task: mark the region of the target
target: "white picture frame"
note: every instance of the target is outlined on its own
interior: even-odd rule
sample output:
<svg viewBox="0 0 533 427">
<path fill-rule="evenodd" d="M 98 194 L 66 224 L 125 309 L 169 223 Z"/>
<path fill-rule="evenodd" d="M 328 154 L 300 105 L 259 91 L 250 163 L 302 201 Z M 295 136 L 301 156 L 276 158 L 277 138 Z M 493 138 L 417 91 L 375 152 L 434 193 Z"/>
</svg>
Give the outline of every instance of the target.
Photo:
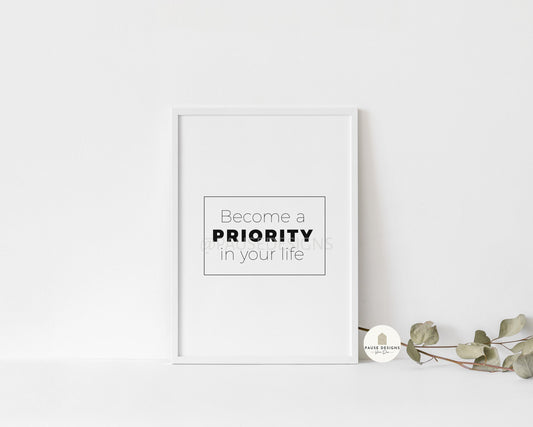
<svg viewBox="0 0 533 427">
<path fill-rule="evenodd" d="M 354 364 L 358 362 L 358 209 L 357 108 L 353 106 L 319 106 L 315 107 L 175 107 L 172 112 L 171 252 L 171 359 L 173 364 Z M 206 244 L 206 197 L 220 198 L 229 195 L 231 203 L 240 203 L 239 197 L 248 196 L 253 198 L 253 203 L 262 203 L 263 197 L 273 197 L 276 203 L 295 203 L 292 197 L 304 197 L 312 211 L 318 202 L 314 197 L 324 197 L 324 231 L 337 227 L 332 242 L 339 241 L 338 249 L 333 242 L 329 250 L 324 240 L 324 257 L 328 249 L 338 260 L 326 260 L 334 266 L 327 269 L 324 259 L 324 274 L 310 262 L 306 268 L 314 274 L 299 274 L 307 271 L 297 263 L 297 274 L 269 274 L 267 279 L 265 274 L 205 274 Z M 316 163 L 324 157 L 338 164 L 328 164 L 319 185 L 333 194 L 314 194 L 313 188 L 303 188 L 296 194 L 280 194 L 279 188 L 285 188 L 282 182 L 276 182 L 271 191 L 265 184 L 263 175 L 258 176 L 258 187 L 262 188 L 261 194 L 244 194 L 243 189 L 250 180 L 249 176 L 237 185 L 237 189 L 227 188 L 214 194 L 208 187 L 224 188 L 219 182 L 222 169 L 215 164 L 199 176 L 198 168 L 203 168 L 202 153 L 213 153 L 221 160 L 227 155 L 231 164 L 236 157 L 244 165 L 255 152 L 242 142 L 265 138 L 264 131 L 275 141 L 281 140 L 282 153 L 308 153 L 306 143 L 312 139 L 308 155 L 317 160 L 313 164 L 288 172 L 283 177 L 296 176 L 303 181 L 315 178 L 308 169 L 326 167 Z M 262 308 L 254 298 L 254 286 L 268 303 L 267 317 L 277 308 L 273 302 L 289 298 L 294 299 L 280 310 L 286 321 L 275 316 L 275 331 L 268 332 L 268 322 L 254 315 L 232 318 L 233 313 L 261 312 Z M 203 201 L 203 275 L 199 266 L 201 256 L 197 251 L 195 233 L 199 233 L 200 197 Z M 274 159 L 264 142 L 256 145 L 270 160 Z M 326 203 L 339 207 L 338 212 L 326 211 Z M 334 173 L 337 181 L 324 185 L 330 173 Z M 224 268 L 210 258 L 210 269 Z M 236 330 L 222 326 L 217 332 L 210 329 L 225 325 L 236 325 Z M 210 170 L 217 170 L 216 175 L 207 180 Z M 314 333 L 304 325 L 314 322 Z M 279 295 L 268 296 L 269 287 Z M 238 167 L 232 167 L 227 173 L 237 173 Z M 251 329 L 256 322 L 258 338 Z M 326 218 L 332 217 L 331 224 L 326 224 Z M 342 225 L 334 218 L 344 218 Z M 217 306 L 210 292 L 216 294 Z M 225 144 L 229 146 L 227 150 L 220 149 Z M 308 288 L 312 298 L 305 295 Z M 274 271 L 281 271 L 276 263 Z M 336 195 L 338 186 L 343 191 Z M 273 340 L 265 343 L 261 338 Z M 254 124 L 259 128 L 255 135 Z M 291 152 L 291 144 L 297 147 Z M 213 161 L 208 154 L 207 161 Z"/>
</svg>

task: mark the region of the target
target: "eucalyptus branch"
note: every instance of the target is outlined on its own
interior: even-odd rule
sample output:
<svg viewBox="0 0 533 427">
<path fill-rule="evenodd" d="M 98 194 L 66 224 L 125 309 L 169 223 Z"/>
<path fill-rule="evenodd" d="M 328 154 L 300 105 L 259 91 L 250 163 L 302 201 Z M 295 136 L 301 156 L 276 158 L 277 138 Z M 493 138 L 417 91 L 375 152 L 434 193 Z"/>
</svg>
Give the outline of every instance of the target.
<svg viewBox="0 0 533 427">
<path fill-rule="evenodd" d="M 473 369 L 465 365 L 479 366 L 483 366 L 488 368 L 497 369 L 508 371 L 513 371 L 513 369 L 484 363 L 480 363 L 464 361 L 457 360 L 449 358 L 444 356 L 434 354 L 418 349 L 421 348 L 455 348 L 458 346 L 415 346 L 418 350 L 419 353 L 430 357 L 428 361 L 432 360 L 432 359 L 436 361 L 441 360 L 447 361 L 458 365 L 464 368 L 469 369 Z M 368 328 L 360 327 L 358 329 L 362 331 L 368 332 L 370 330 Z M 406 347 L 409 345 L 401 341 L 402 346 Z"/>
<path fill-rule="evenodd" d="M 420 350 L 418 350 L 420 353 L 428 356 L 435 360 L 439 359 L 454 363 L 459 365 L 467 369 L 473 369 L 464 365 L 482 366 L 493 369 L 498 369 L 506 371 L 515 371 L 511 368 L 507 368 L 502 366 L 500 366 L 484 363 L 480 363 L 464 361 L 457 360 L 433 354 Z M 408 345 L 402 342 L 402 346 L 408 347 L 406 346 Z M 450 346 L 453 347 L 455 346 Z"/>
<path fill-rule="evenodd" d="M 526 320 L 525 315 L 521 314 L 515 318 L 505 319 L 500 323 L 498 338 L 490 339 L 483 330 L 476 330 L 473 342 L 465 344 L 449 345 L 436 345 L 439 339 L 437 328 L 432 322 L 417 323 L 412 326 L 410 332 L 410 338 L 408 343 L 400 342 L 405 347 L 410 358 L 419 364 L 424 364 L 433 360 L 437 362 L 441 360 L 449 362 L 470 370 L 478 370 L 490 372 L 514 372 L 522 378 L 528 378 L 533 377 L 533 335 L 514 340 L 498 341 L 503 338 L 515 335 L 521 331 L 525 325 Z M 433 349 L 454 349 L 459 357 L 466 360 L 459 360 L 428 352 Z M 501 364 L 497 346 L 511 352 Z M 421 362 L 421 354 L 430 358 Z M 369 328 L 359 327 L 359 330 L 369 332 Z M 512 348 L 508 347 L 509 344 L 515 344 Z"/>
</svg>

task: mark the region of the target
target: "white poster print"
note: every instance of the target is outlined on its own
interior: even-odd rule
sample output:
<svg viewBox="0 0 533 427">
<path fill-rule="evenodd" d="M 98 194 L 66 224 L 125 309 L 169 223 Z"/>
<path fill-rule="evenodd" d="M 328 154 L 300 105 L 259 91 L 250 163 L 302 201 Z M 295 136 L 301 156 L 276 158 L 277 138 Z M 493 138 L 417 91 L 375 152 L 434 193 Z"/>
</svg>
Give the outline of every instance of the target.
<svg viewBox="0 0 533 427">
<path fill-rule="evenodd" d="M 325 275 L 327 239 L 326 232 L 326 199 L 322 196 L 204 196 L 204 275 L 209 276 L 230 275 L 289 276 Z"/>
<path fill-rule="evenodd" d="M 334 107 L 177 107 L 174 112 L 172 228 L 172 290 L 173 359 L 175 363 L 357 363 L 357 264 L 358 256 L 357 233 L 357 113 L 355 107 Z M 258 168 L 258 158 L 263 165 L 274 166 L 274 171 Z"/>
</svg>

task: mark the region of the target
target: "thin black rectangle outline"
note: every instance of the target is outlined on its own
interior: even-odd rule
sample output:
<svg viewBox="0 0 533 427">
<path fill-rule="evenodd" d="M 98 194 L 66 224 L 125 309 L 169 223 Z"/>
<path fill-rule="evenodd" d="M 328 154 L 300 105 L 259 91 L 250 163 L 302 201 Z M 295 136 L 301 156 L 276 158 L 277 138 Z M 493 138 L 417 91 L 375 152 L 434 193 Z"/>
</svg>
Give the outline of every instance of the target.
<svg viewBox="0 0 533 427">
<path fill-rule="evenodd" d="M 206 276 L 326 276 L 326 265 L 327 267 L 326 258 L 326 245 L 327 241 L 326 226 L 326 196 L 304 196 L 306 195 L 292 196 L 287 195 L 279 196 L 271 195 L 261 196 L 239 195 L 237 196 L 203 196 L 203 275 Z M 205 270 L 205 205 L 206 198 L 323 198 L 324 200 L 324 250 L 324 263 L 323 267 L 324 273 L 318 274 L 207 274 Z"/>
</svg>

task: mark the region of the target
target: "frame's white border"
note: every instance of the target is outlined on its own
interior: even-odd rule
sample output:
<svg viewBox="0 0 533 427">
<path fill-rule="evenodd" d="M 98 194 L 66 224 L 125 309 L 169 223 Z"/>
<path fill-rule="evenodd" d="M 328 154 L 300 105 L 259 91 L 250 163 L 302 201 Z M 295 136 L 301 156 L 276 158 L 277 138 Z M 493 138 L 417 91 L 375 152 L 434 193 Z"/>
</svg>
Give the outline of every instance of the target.
<svg viewBox="0 0 533 427">
<path fill-rule="evenodd" d="M 172 363 L 177 364 L 356 364 L 358 360 L 358 147 L 357 143 L 358 133 L 357 106 L 345 106 L 327 107 L 177 107 L 173 109 L 172 122 L 173 129 L 172 138 L 172 153 L 171 212 L 171 312 L 171 349 Z M 178 193 L 179 185 L 178 161 L 179 135 L 179 118 L 186 115 L 216 115 L 220 116 L 243 115 L 270 115 L 345 116 L 351 117 L 351 168 L 352 172 L 351 189 L 351 250 L 352 267 L 351 272 L 350 303 L 351 313 L 351 332 L 350 339 L 351 356 L 307 357 L 196 357 L 180 356 L 178 303 L 179 299 L 178 266 L 179 262 L 179 197 Z"/>
</svg>

